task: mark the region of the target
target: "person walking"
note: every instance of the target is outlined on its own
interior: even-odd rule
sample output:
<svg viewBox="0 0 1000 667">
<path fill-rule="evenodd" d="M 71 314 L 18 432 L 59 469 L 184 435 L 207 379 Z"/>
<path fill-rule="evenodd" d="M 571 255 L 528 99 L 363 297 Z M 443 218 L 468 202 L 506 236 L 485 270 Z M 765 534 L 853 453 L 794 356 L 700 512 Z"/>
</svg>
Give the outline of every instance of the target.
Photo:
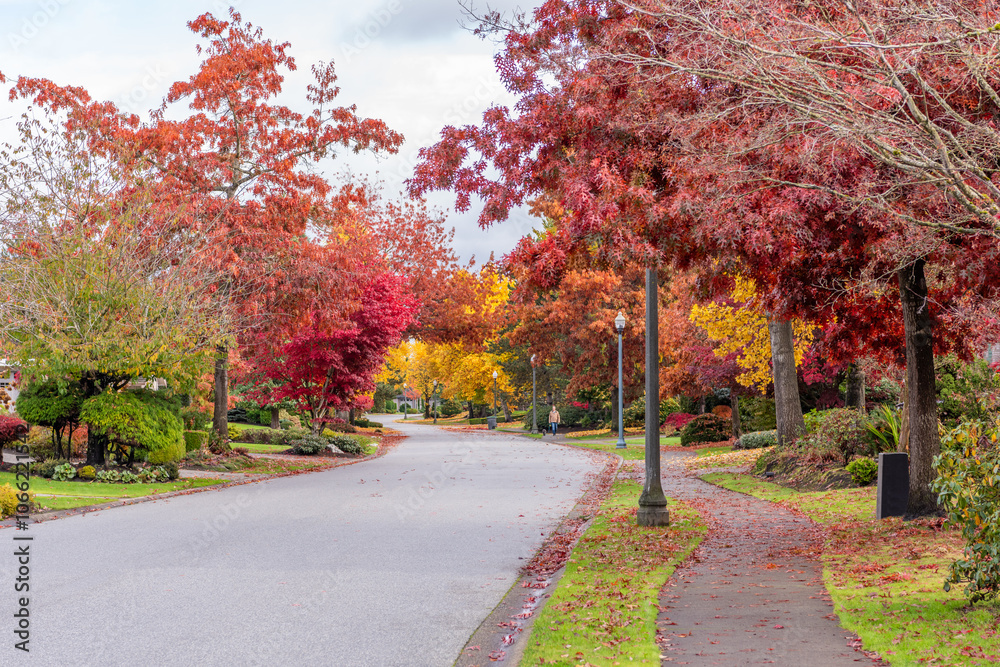
<svg viewBox="0 0 1000 667">
<path fill-rule="evenodd" d="M 553 405 L 552 409 L 549 414 L 548 419 L 552 433 L 552 435 L 556 435 L 558 426 L 560 422 L 560 415 L 558 411 L 554 405 Z"/>
</svg>

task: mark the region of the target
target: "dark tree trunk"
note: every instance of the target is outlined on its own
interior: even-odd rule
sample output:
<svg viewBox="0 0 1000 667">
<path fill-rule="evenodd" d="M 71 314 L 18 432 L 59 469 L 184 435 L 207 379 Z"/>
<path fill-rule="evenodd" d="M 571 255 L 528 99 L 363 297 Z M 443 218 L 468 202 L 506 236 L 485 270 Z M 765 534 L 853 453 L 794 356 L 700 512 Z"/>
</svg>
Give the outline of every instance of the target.
<svg viewBox="0 0 1000 667">
<path fill-rule="evenodd" d="M 909 491 L 908 514 L 918 515 L 936 512 L 938 508 L 937 499 L 929 486 L 936 476 L 931 461 L 941 450 L 937 422 L 937 402 L 933 350 L 933 327 L 929 309 L 928 294 L 924 270 L 924 260 L 920 259 L 898 272 L 906 341 L 906 371 L 907 403 L 904 408 L 909 417 Z"/>
<path fill-rule="evenodd" d="M 468 401 L 468 415 L 469 419 L 471 419 L 475 417 L 473 410 L 474 410 L 474 405 L 472 400 Z"/>
<path fill-rule="evenodd" d="M 228 348 L 221 345 L 217 347 L 217 354 L 215 362 L 214 385 L 214 392 L 215 396 L 214 403 L 213 428 L 220 439 L 224 440 L 228 439 Z"/>
<path fill-rule="evenodd" d="M 106 453 L 109 442 L 108 436 L 102 434 L 96 433 L 93 428 L 88 427 L 88 446 L 86 463 L 89 465 L 103 465 L 106 460 Z"/>
<path fill-rule="evenodd" d="M 704 414 L 706 409 L 706 396 L 702 395 L 699 402 L 698 414 Z"/>
<path fill-rule="evenodd" d="M 731 418 L 733 431 L 733 437 L 739 439 L 742 434 L 741 420 L 739 410 L 739 402 L 738 395 L 731 392 L 731 406 L 732 414 Z"/>
<path fill-rule="evenodd" d="M 792 325 L 790 321 L 768 319 L 772 356 L 774 390 L 779 446 L 788 446 L 805 431 L 805 427 L 799 394 L 794 354 L 794 345 Z"/>
<path fill-rule="evenodd" d="M 910 421 L 907 407 L 909 403 L 908 396 L 908 386 L 904 379 L 901 398 L 902 402 L 900 436 L 897 448 L 897 452 L 904 453 L 909 452 Z"/>
<path fill-rule="evenodd" d="M 280 409 L 276 407 L 272 407 L 270 410 L 270 427 L 273 429 L 280 429 Z"/>
<path fill-rule="evenodd" d="M 846 380 L 845 403 L 846 407 L 858 409 L 863 414 L 866 410 L 866 396 L 865 392 L 866 386 L 866 378 L 864 373 L 858 369 L 855 364 L 851 364 L 847 370 Z"/>
<path fill-rule="evenodd" d="M 509 423 L 512 421 L 512 417 L 510 409 L 506 397 L 501 397 L 501 406 L 504 413 L 504 423 Z"/>
</svg>

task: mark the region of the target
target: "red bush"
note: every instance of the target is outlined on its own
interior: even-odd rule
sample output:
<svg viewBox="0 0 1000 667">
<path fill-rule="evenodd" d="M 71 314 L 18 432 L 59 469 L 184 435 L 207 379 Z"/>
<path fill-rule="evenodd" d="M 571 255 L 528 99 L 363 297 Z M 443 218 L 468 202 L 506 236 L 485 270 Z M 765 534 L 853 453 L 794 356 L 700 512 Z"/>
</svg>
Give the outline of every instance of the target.
<svg viewBox="0 0 1000 667">
<path fill-rule="evenodd" d="M 19 440 L 21 434 L 27 433 L 28 425 L 22 420 L 12 415 L 0 414 L 0 447 Z"/>
<path fill-rule="evenodd" d="M 695 415 L 684 413 L 674 413 L 667 416 L 663 425 L 672 427 L 678 430 L 684 427 L 689 422 L 695 418 Z"/>
</svg>

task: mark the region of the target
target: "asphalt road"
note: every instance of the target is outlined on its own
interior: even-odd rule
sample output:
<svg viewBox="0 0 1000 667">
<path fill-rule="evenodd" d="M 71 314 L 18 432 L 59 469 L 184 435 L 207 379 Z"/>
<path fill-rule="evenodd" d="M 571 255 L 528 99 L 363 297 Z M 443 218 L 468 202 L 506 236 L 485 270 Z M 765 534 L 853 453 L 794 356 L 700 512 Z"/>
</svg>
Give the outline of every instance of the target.
<svg viewBox="0 0 1000 667">
<path fill-rule="evenodd" d="M 336 666 L 451 665 L 471 634 L 515 581 L 519 569 L 574 503 L 601 462 L 585 452 L 499 434 L 458 433 L 409 424 L 402 429 L 411 436 L 386 457 L 352 466 L 119 508 L 32 525 L 28 531 L 0 530 L 0 569 L 0 665 L 331 665 Z M 15 536 L 30 535 L 30 654 L 15 650 L 16 573 Z"/>
</svg>

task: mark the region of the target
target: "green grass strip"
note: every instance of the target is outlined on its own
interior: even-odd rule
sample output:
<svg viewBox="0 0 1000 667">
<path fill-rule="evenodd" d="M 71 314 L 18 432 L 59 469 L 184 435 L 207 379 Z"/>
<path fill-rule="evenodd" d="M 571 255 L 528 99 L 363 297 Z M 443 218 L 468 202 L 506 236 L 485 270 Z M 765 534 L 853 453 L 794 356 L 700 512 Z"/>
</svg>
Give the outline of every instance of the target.
<svg viewBox="0 0 1000 667">
<path fill-rule="evenodd" d="M 225 480 L 214 479 L 192 478 L 177 480 L 172 482 L 120 484 L 71 480 L 67 481 L 58 481 L 32 476 L 29 481 L 31 492 L 39 494 L 51 494 L 56 496 L 125 498 L 138 497 L 166 492 L 208 486 L 221 483 Z M 7 483 L 16 486 L 14 473 L 0 472 L 0 485 Z"/>
<path fill-rule="evenodd" d="M 659 651 L 655 641 L 657 608 L 660 590 L 677 565 L 696 547 L 706 533 L 705 525 L 694 510 L 670 500 L 671 526 L 667 528 L 643 528 L 635 525 L 637 504 L 642 486 L 632 481 L 617 481 L 594 522 L 579 541 L 556 588 L 534 624 L 521 665 L 573 665 L 660 664 Z"/>
</svg>

